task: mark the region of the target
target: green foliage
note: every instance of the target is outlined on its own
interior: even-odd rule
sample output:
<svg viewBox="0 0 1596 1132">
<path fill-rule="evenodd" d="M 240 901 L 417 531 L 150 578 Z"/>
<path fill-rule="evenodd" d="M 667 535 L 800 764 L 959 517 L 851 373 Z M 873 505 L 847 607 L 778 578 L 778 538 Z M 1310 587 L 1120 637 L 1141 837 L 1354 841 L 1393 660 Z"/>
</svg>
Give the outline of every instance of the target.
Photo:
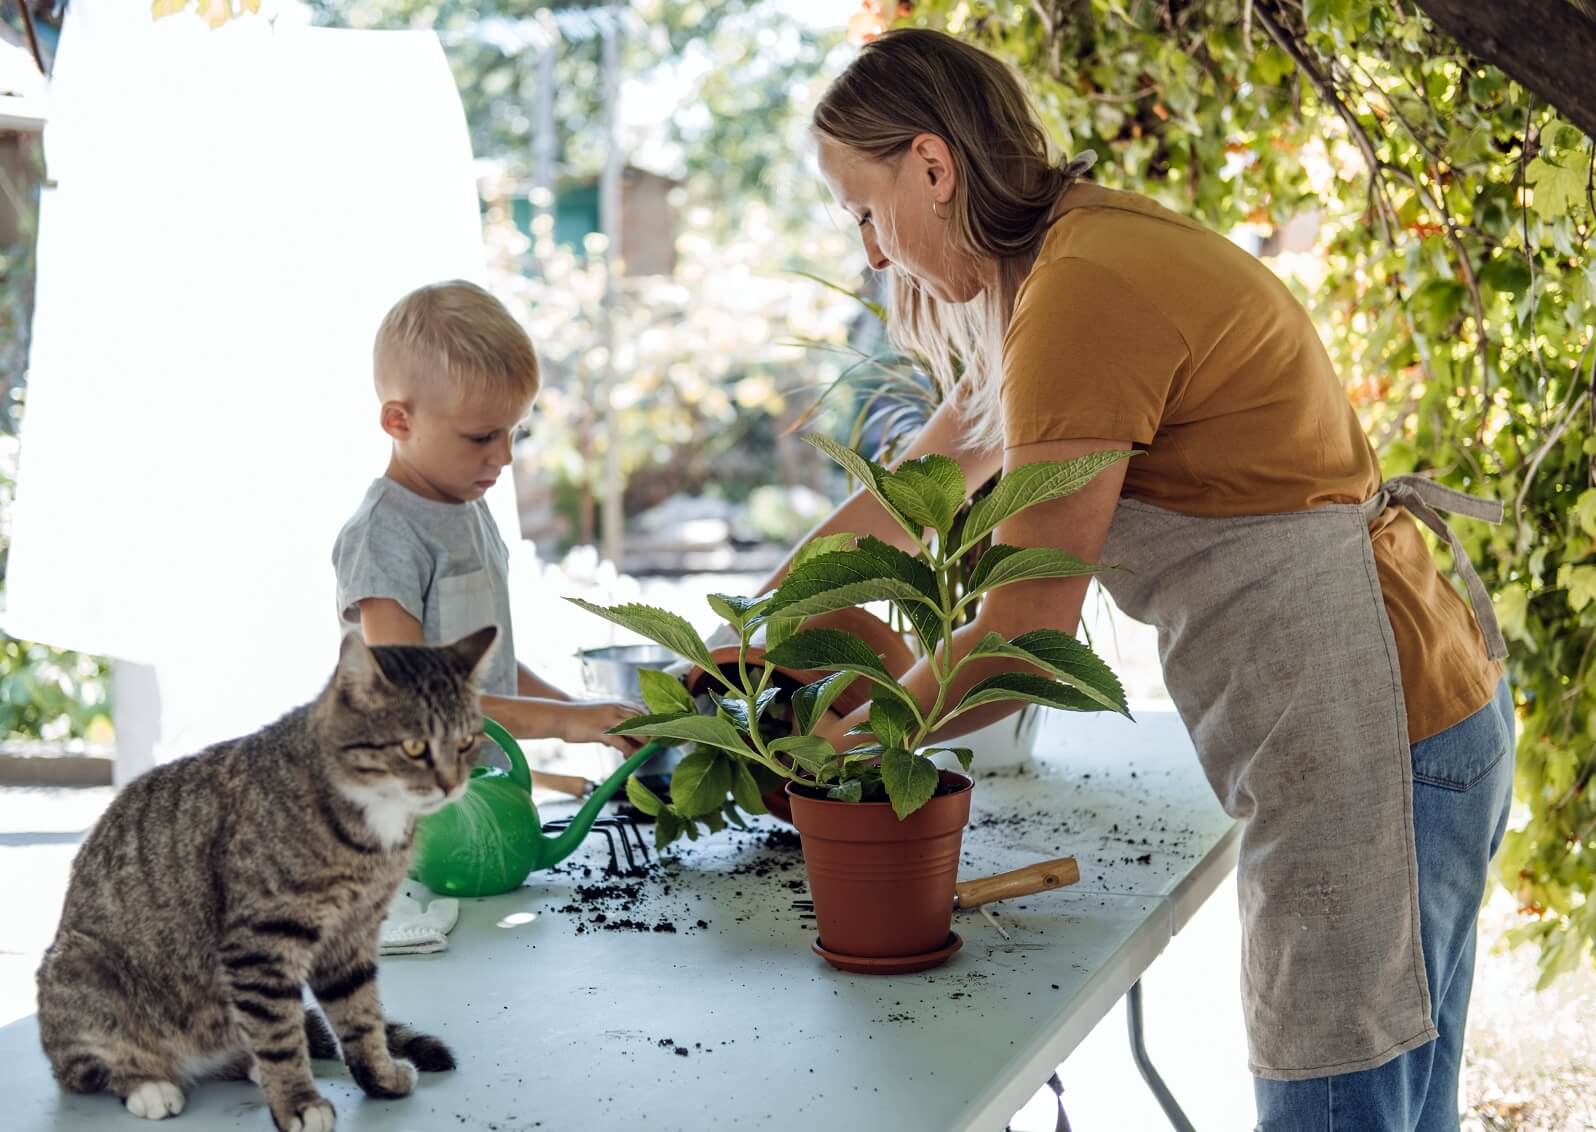
<svg viewBox="0 0 1596 1132">
<path fill-rule="evenodd" d="M 735 681 L 714 665 L 701 665 L 721 686 L 714 716 L 669 710 L 680 698 L 662 688 L 644 687 L 651 714 L 628 720 L 613 732 L 695 741 L 700 746 L 675 769 L 669 804 L 636 785 L 628 789 L 635 805 L 656 818 L 658 844 L 698 833 L 694 818 L 734 816 L 757 800 L 757 774 L 788 780 L 838 801 L 888 801 L 901 820 L 932 798 L 940 776 L 924 747 L 946 721 L 983 704 L 1017 700 L 1071 710 L 1128 712 L 1121 683 L 1089 647 L 1059 632 L 1037 630 L 1008 641 L 993 633 L 956 664 L 948 662 L 959 605 L 1018 578 L 1089 574 L 1095 569 L 1069 556 L 996 546 L 986 553 L 1002 560 L 994 569 L 979 560 L 962 596 L 946 580 L 965 547 L 955 535 L 966 485 L 956 463 L 935 458 L 890 471 L 820 436 L 810 441 L 869 483 L 886 509 L 916 538 L 917 554 L 904 553 L 872 539 L 829 543 L 799 559 L 772 595 L 758 600 L 712 595 L 709 603 L 741 637 Z M 835 628 L 802 629 L 806 618 L 882 599 L 930 618 L 925 636 L 939 688 L 934 705 L 923 711 L 865 641 Z M 1074 492 L 1124 452 L 1032 466 L 1012 489 L 1001 479 L 981 512 L 994 526 L 1035 504 Z M 868 720 L 855 731 L 874 740 L 869 746 L 842 753 L 813 731 L 837 696 L 858 677 L 873 683 Z M 703 643 L 680 617 L 639 605 L 604 607 L 575 603 L 696 660 Z M 761 723 L 778 691 L 771 683 L 776 668 L 829 673 L 793 693 L 792 733 L 768 735 Z M 965 665 L 981 657 L 1018 659 L 1042 672 L 1004 674 L 979 682 L 955 705 L 948 695 Z M 749 650 L 759 630 L 778 624 L 786 626 L 780 643 L 766 642 L 765 664 L 750 663 Z M 967 767 L 970 751 L 954 750 Z"/>
<path fill-rule="evenodd" d="M 1418 6 L 1342 0 L 1297 4 L 1239 0 L 1172 5 L 1148 0 L 1086 0 L 1068 5 L 1017 0 L 917 0 L 907 22 L 950 30 L 1016 64 L 1035 93 L 1047 126 L 1065 150 L 1098 152 L 1095 181 L 1140 191 L 1222 232 L 1249 225 L 1262 236 L 1307 212 L 1320 219 L 1314 258 L 1283 256 L 1274 264 L 1308 306 L 1389 475 L 1424 470 L 1453 486 L 1505 500 L 1512 523 L 1495 529 L 1465 522 L 1457 528 L 1492 592 L 1511 647 L 1508 669 L 1521 712 L 1516 791 L 1530 815 L 1507 839 L 1498 868 L 1531 919 L 1517 935 L 1539 943 L 1544 978 L 1578 964 L 1596 938 L 1596 789 L 1596 451 L 1591 398 L 1596 375 L 1596 272 L 1589 255 L 1596 146 L 1546 104 L 1439 32 Z"/>
</svg>

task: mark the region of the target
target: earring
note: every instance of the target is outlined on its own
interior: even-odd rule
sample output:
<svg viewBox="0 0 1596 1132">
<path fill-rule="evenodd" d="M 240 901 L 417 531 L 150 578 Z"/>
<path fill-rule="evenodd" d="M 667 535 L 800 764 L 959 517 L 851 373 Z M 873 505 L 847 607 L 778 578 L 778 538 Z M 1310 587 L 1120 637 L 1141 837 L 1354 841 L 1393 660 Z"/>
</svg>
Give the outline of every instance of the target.
<svg viewBox="0 0 1596 1132">
<path fill-rule="evenodd" d="M 937 219 L 944 220 L 948 219 L 947 215 L 937 211 L 937 202 L 933 201 L 931 207 L 933 214 Z"/>
</svg>

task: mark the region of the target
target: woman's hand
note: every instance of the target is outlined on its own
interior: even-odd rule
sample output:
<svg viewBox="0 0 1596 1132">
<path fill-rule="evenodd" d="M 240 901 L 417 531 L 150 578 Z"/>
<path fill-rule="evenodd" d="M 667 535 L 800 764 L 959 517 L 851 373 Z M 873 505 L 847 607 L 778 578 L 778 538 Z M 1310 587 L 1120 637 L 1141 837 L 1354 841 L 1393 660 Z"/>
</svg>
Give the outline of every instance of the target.
<svg viewBox="0 0 1596 1132">
<path fill-rule="evenodd" d="M 642 706 L 620 701 L 577 701 L 558 705 L 555 736 L 565 741 L 605 743 L 629 755 L 640 749 L 645 740 L 636 737 L 607 734 L 608 730 L 637 715 L 647 714 Z"/>
</svg>

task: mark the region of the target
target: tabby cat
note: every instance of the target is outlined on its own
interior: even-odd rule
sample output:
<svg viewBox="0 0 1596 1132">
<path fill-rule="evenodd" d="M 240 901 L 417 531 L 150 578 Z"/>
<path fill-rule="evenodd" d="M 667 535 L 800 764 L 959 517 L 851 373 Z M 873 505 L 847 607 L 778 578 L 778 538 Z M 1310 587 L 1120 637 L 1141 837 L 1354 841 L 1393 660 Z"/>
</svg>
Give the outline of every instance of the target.
<svg viewBox="0 0 1596 1132">
<path fill-rule="evenodd" d="M 74 862 L 59 930 L 38 971 L 40 1033 L 56 1079 L 69 1092 L 111 1090 L 134 1115 L 156 1120 L 182 1112 L 186 1088 L 203 1077 L 250 1077 L 262 1088 L 279 1132 L 330 1132 L 335 1110 L 315 1089 L 309 1058 L 342 1056 L 355 1082 L 371 1097 L 404 1097 L 413 1090 L 417 1070 L 452 1070 L 454 1058 L 443 1042 L 384 1021 L 375 982 L 380 922 L 409 865 L 415 820 L 462 795 L 482 736 L 474 676 L 497 635 L 491 626 L 446 647 L 366 646 L 357 633 L 346 637 L 335 674 L 317 699 L 249 736 L 151 770 L 121 792 L 91 831 Z M 337 1046 L 319 1015 L 302 1005 L 307 985 L 332 1023 Z"/>
</svg>

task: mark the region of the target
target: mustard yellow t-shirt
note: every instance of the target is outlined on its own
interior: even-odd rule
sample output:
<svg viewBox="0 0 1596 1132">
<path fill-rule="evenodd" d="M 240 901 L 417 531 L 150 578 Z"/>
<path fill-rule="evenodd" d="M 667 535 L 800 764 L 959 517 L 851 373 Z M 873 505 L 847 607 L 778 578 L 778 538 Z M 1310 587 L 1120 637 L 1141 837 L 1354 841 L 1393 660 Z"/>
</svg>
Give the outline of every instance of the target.
<svg viewBox="0 0 1596 1132">
<path fill-rule="evenodd" d="M 1091 437 L 1129 441 L 1146 451 L 1128 464 L 1123 495 L 1186 515 L 1213 517 L 1271 514 L 1366 500 L 1382 483 L 1378 462 L 1306 312 L 1270 270 L 1230 241 L 1136 194 L 1080 184 L 1072 188 L 1019 295 L 1005 346 L 1002 397 L 1006 446 Z M 1412 742 L 1434 735 L 1489 703 L 1499 677 L 1466 601 L 1438 571 L 1411 515 L 1392 508 L 1371 525 L 1376 566 L 1397 648 Z"/>
</svg>

